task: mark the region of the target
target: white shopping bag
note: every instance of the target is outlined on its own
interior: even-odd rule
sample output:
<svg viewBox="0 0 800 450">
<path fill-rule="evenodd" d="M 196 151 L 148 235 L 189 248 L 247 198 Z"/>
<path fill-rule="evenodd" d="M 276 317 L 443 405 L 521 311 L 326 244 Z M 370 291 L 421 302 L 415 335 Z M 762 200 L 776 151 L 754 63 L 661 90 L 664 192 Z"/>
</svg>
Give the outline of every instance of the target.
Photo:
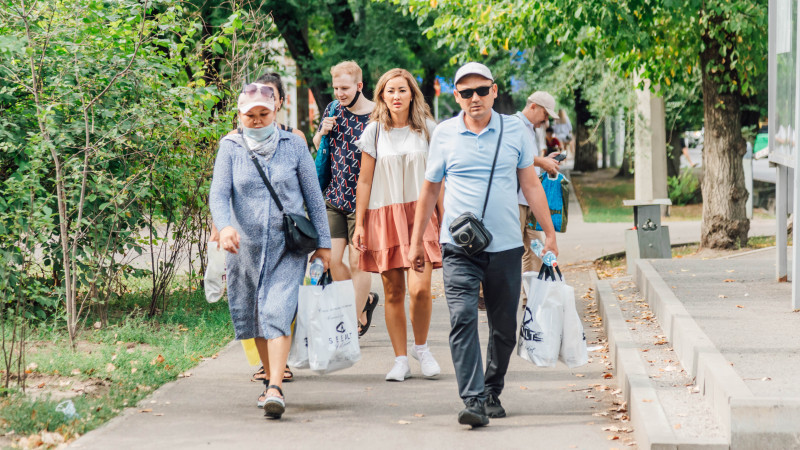
<svg viewBox="0 0 800 450">
<path fill-rule="evenodd" d="M 564 317 L 562 339 L 560 354 L 560 358 L 568 367 L 573 368 L 581 366 L 588 362 L 588 353 L 583 325 L 575 305 L 574 292 L 572 288 L 565 285 L 571 291 L 568 298 L 565 293 L 563 300 L 564 302 Z"/>
<path fill-rule="evenodd" d="M 209 242 L 207 248 L 208 259 L 204 279 L 204 289 L 207 302 L 212 303 L 219 301 L 222 296 L 225 289 L 226 267 L 226 252 L 218 247 L 218 242 Z"/>
<path fill-rule="evenodd" d="M 309 368 L 319 374 L 325 374 L 350 367 L 361 358 L 358 336 L 354 289 L 352 281 L 348 280 L 322 285 L 300 287 L 296 332 L 297 338 L 293 341 L 296 357 L 289 358 L 293 362 L 301 360 L 303 348 L 301 334 L 304 330 L 306 334 L 305 339 Z"/>
<path fill-rule="evenodd" d="M 298 302 L 298 308 L 295 320 L 295 326 L 292 335 L 292 341 L 288 358 L 287 363 L 292 369 L 309 369 L 308 342 L 307 324 L 308 322 L 308 307 L 303 305 L 303 296 L 302 292 L 303 288 L 313 286 L 301 286 Z"/>
<path fill-rule="evenodd" d="M 517 354 L 524 359 L 541 367 L 554 367 L 558 359 L 561 343 L 561 337 L 564 319 L 564 307 L 561 299 L 567 291 L 573 291 L 564 282 L 546 279 L 552 277 L 552 269 L 544 265 L 538 277 L 526 277 L 528 284 L 526 291 L 528 299 L 525 309 L 518 339 Z"/>
</svg>

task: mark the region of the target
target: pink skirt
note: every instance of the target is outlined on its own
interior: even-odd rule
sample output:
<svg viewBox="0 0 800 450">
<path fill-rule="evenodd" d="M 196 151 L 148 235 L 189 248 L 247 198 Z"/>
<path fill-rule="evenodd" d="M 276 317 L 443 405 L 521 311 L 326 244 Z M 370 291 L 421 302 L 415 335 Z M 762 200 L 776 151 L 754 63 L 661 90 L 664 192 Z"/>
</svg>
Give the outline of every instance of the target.
<svg viewBox="0 0 800 450">
<path fill-rule="evenodd" d="M 364 272 L 380 273 L 393 269 L 402 268 L 406 269 L 411 268 L 408 256 L 415 212 L 417 201 L 393 204 L 376 209 L 367 209 L 364 221 L 365 234 L 364 238 L 366 250 L 360 252 L 359 266 Z M 432 263 L 434 269 L 442 267 L 442 255 L 439 240 L 439 219 L 438 214 L 435 209 L 423 235 L 423 246 L 425 253 L 425 261 Z"/>
</svg>

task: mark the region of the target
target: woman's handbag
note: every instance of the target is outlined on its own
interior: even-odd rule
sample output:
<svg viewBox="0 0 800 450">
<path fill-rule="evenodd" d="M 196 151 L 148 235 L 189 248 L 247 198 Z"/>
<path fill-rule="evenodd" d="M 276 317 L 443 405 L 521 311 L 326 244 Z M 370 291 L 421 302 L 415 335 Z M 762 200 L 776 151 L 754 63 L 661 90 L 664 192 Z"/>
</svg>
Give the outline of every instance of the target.
<svg viewBox="0 0 800 450">
<path fill-rule="evenodd" d="M 330 141 L 329 134 L 321 137 L 320 144 L 318 148 L 315 161 L 315 165 L 319 183 L 322 191 L 324 193 L 332 178 L 332 174 L 330 148 Z M 338 100 L 334 100 L 331 105 L 329 118 L 335 116 L 335 111 L 339 104 Z"/>
<path fill-rule="evenodd" d="M 248 151 L 251 159 L 277 206 L 283 215 L 283 226 L 286 249 L 292 252 L 302 254 L 307 254 L 314 250 L 318 247 L 318 234 L 313 224 L 305 215 L 293 214 L 285 212 L 282 203 L 256 158 L 255 153 L 250 150 L 246 141 L 241 137 L 245 147 Z"/>
<path fill-rule="evenodd" d="M 500 130 L 486 194 L 481 217 L 476 217 L 473 213 L 468 211 L 463 213 L 454 219 L 449 226 L 449 230 L 455 244 L 463 248 L 468 255 L 474 255 L 486 249 L 490 244 L 493 237 L 483 223 L 483 219 L 488 201 L 494 172 L 499 151 L 502 142 L 504 122 L 501 115 L 500 120 Z"/>
</svg>

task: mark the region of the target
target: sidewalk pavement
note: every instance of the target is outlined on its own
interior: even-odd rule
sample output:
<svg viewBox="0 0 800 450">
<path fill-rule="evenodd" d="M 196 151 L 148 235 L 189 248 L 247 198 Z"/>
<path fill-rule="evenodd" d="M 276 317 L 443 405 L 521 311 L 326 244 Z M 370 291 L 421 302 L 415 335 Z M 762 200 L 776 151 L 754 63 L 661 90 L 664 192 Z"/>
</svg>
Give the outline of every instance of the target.
<svg viewBox="0 0 800 450">
<path fill-rule="evenodd" d="M 510 416 L 492 420 L 488 427 L 471 431 L 456 423 L 456 414 L 463 406 L 458 396 L 448 344 L 449 318 L 442 290 L 441 271 L 434 271 L 433 314 L 429 344 L 443 371 L 436 381 L 421 378 L 418 363 L 411 361 L 413 378 L 397 384 L 383 381 L 394 360 L 380 307 L 377 311 L 370 332 L 361 340 L 362 360 L 350 369 L 320 377 L 303 370 L 295 371 L 295 381 L 285 385 L 287 412 L 280 421 L 267 421 L 254 404 L 263 386 L 248 380 L 255 368 L 248 366 L 239 342 L 232 342 L 214 359 L 206 361 L 192 371 L 192 376 L 167 384 L 137 406 L 128 409 L 106 425 L 81 437 L 71 447 L 84 449 L 171 448 L 265 448 L 350 448 L 361 445 L 379 448 L 535 448 L 544 449 L 567 448 L 600 449 L 625 446 L 624 441 L 611 441 L 610 433 L 602 429 L 614 424 L 606 417 L 593 415 L 611 409 L 614 398 L 608 391 L 587 395 L 587 386 L 607 385 L 614 389 L 614 380 L 605 378 L 606 367 L 601 355 L 591 354 L 593 361 L 581 368 L 571 370 L 560 364 L 554 369 L 537 369 L 514 354 L 501 399 Z M 624 249 L 624 230 L 633 224 L 584 224 L 577 203 L 571 204 L 569 232 L 559 236 L 560 262 L 567 280 L 574 288 L 579 311 L 584 312 L 587 300 L 582 298 L 591 285 L 590 266 L 578 264 Z M 669 222 L 673 243 L 699 241 L 700 222 Z M 590 347 L 604 337 L 601 330 L 583 322 Z M 754 221 L 754 227 L 769 235 L 769 221 Z M 480 336 L 485 346 L 487 330 L 482 313 Z M 373 276 L 373 290 L 383 292 L 379 277 Z"/>
<path fill-rule="evenodd" d="M 234 341 L 222 351 L 216 359 L 208 360 L 192 371 L 192 376 L 165 385 L 134 408 L 130 408 L 106 425 L 81 437 L 71 447 L 84 449 L 185 448 L 352 448 L 362 446 L 393 449 L 476 448 L 604 449 L 620 445 L 609 445 L 608 434 L 601 429 L 614 424 L 609 419 L 592 415 L 612 408 L 610 391 L 597 393 L 589 398 L 584 390 L 591 384 L 614 385 L 614 380 L 604 379 L 605 366 L 600 357 L 579 369 L 569 369 L 560 364 L 555 369 L 539 369 L 513 354 L 502 401 L 509 414 L 505 419 L 493 419 L 487 428 L 472 430 L 457 423 L 457 413 L 463 406 L 459 398 L 448 344 L 449 318 L 442 290 L 441 271 L 435 271 L 433 313 L 429 343 L 442 368 L 442 374 L 435 380 L 423 379 L 417 361 L 411 360 L 413 377 L 401 383 L 383 381 L 395 358 L 382 319 L 382 308 L 377 309 L 373 322 L 375 326 L 361 339 L 362 359 L 352 368 L 324 376 L 313 375 L 309 371 L 295 370 L 295 381 L 285 385 L 287 412 L 279 422 L 265 419 L 254 403 L 263 386 L 248 380 L 255 368 L 248 366 L 240 344 Z M 569 273 L 578 298 L 591 286 L 588 271 Z M 587 340 L 595 343 L 601 335 L 587 324 Z M 485 346 L 487 332 L 485 313 L 481 313 L 481 339 Z M 585 300 L 578 299 L 580 311 Z"/>
</svg>

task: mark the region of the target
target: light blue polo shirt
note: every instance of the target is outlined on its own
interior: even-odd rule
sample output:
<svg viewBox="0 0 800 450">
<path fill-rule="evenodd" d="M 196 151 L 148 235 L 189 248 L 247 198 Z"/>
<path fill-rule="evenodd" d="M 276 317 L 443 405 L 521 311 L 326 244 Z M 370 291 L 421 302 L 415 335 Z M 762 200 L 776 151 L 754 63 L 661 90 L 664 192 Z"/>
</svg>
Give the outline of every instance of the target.
<svg viewBox="0 0 800 450">
<path fill-rule="evenodd" d="M 522 122 L 514 117 L 501 115 L 494 111 L 487 127 L 476 135 L 465 127 L 463 110 L 458 116 L 447 120 L 437 126 L 431 139 L 425 177 L 428 181 L 437 183 L 444 179 L 444 215 L 440 243 L 454 243 L 449 231 L 449 225 L 456 217 L 469 210 L 480 219 L 500 128 L 500 120 L 504 120 L 504 135 L 498 155 L 491 191 L 483 222 L 494 238 L 486 251 L 497 252 L 508 250 L 522 246 L 517 197 L 517 170 L 533 165 L 534 145 L 529 133 Z"/>
</svg>

